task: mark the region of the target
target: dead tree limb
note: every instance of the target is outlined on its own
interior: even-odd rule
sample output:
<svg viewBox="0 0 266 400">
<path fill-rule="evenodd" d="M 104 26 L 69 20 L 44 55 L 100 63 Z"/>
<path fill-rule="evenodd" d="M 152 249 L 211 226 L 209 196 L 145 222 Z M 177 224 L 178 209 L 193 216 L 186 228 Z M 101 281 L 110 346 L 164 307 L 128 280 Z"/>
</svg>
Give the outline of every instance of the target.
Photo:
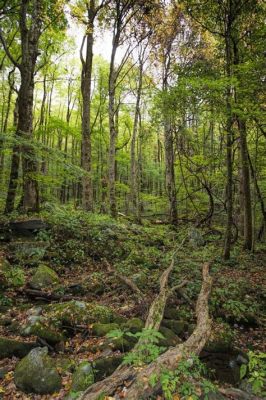
<svg viewBox="0 0 266 400">
<path fill-rule="evenodd" d="M 104 261 L 107 267 L 108 272 L 118 278 L 118 279 L 129 287 L 137 297 L 139 303 L 140 302 L 144 300 L 144 295 L 134 282 L 130 279 L 120 274 L 111 266 L 109 262 L 105 259 Z"/>
<path fill-rule="evenodd" d="M 159 377 L 163 369 L 174 370 L 178 367 L 178 363 L 182 358 L 187 357 L 192 354 L 199 354 L 203 348 L 210 334 L 211 328 L 211 320 L 209 316 L 208 303 L 208 299 L 211 291 L 212 279 L 209 274 L 209 263 L 204 263 L 202 273 L 203 278 L 201 290 L 196 305 L 197 325 L 191 336 L 183 343 L 169 349 L 161 355 L 152 363 L 141 368 L 137 368 L 133 366 L 121 365 L 113 374 L 102 381 L 96 383 L 89 387 L 80 398 L 80 400 L 96 400 L 101 395 L 109 396 L 114 394 L 118 387 L 122 387 L 127 383 L 127 389 L 124 397 L 128 400 L 133 400 L 146 399 L 159 389 L 159 383 L 154 387 L 150 387 L 149 380 L 152 374 Z M 170 266 L 165 272 L 161 279 L 163 283 L 171 271 L 172 262 Z"/>
</svg>

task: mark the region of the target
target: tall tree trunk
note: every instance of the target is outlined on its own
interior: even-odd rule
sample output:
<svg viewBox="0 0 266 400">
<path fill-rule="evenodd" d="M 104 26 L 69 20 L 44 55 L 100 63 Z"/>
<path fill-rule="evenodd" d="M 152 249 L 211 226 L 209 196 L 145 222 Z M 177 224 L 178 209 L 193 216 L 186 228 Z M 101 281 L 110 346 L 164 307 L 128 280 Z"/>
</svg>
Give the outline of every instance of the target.
<svg viewBox="0 0 266 400">
<path fill-rule="evenodd" d="M 85 173 L 82 179 L 82 205 L 85 210 L 93 210 L 93 192 L 92 181 L 91 142 L 91 84 L 92 72 L 93 50 L 93 26 L 95 15 L 95 2 L 91 1 L 87 10 L 88 16 L 88 25 L 86 28 L 86 35 L 83 40 L 80 56 L 82 64 L 81 86 L 82 100 L 82 135 L 81 158 L 81 165 L 85 172 Z M 82 53 L 83 46 L 86 41 L 86 55 L 84 60 Z"/>
<path fill-rule="evenodd" d="M 139 223 L 139 216 L 138 193 L 138 175 L 137 168 L 136 151 L 137 135 L 139 126 L 140 110 L 140 104 L 142 88 L 143 78 L 143 62 L 140 58 L 139 67 L 139 77 L 137 91 L 137 95 L 135 111 L 134 122 L 132 136 L 130 151 L 130 193 L 132 209 L 132 213 Z"/>
<path fill-rule="evenodd" d="M 115 118 L 116 111 L 115 108 L 115 98 L 116 80 L 115 61 L 115 57 L 118 46 L 119 36 L 116 35 L 113 40 L 113 45 L 111 59 L 109 77 L 109 85 L 108 89 L 109 93 L 109 106 L 108 110 L 109 114 L 109 128 L 110 132 L 109 155 L 109 200 L 110 212 L 111 216 L 115 218 L 117 215 L 116 192 L 115 183 L 116 185 L 116 146 L 117 134 Z"/>
<path fill-rule="evenodd" d="M 226 167 L 227 171 L 226 194 L 226 198 L 227 216 L 225 237 L 224 250 L 224 258 L 229 260 L 230 256 L 232 237 L 233 213 L 233 173 L 232 156 L 233 134 L 233 130 L 232 128 L 233 124 L 232 107 L 233 93 L 233 89 L 230 82 L 226 91 L 226 110 L 227 114 L 226 129 Z M 232 54 L 231 31 L 231 23 L 232 25 L 231 16 L 231 9 L 228 9 L 227 22 L 225 36 L 225 51 L 226 73 L 227 78 L 230 79 L 232 74 Z"/>
<path fill-rule="evenodd" d="M 253 234 L 252 217 L 252 207 L 250 185 L 250 178 L 249 167 L 248 150 L 246 136 L 246 123 L 240 118 L 238 118 L 238 124 L 240 136 L 240 148 L 241 158 L 242 180 L 242 191 L 243 195 L 244 215 L 244 248 L 248 250 L 252 250 L 252 238 Z"/>
</svg>

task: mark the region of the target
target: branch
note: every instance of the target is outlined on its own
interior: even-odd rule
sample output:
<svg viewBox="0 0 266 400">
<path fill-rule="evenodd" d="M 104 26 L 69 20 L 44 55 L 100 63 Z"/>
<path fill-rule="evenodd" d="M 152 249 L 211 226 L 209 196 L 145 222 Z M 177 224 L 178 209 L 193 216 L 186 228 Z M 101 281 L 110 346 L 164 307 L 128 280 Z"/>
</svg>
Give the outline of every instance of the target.
<svg viewBox="0 0 266 400">
<path fill-rule="evenodd" d="M 1 28 L 0 29 L 0 41 L 2 44 L 5 52 L 7 56 L 14 65 L 15 65 L 19 70 L 21 66 L 20 65 L 14 58 L 12 55 L 9 50 L 9 46 L 7 46 L 7 44 L 4 38 Z M 12 40 L 13 42 L 13 39 Z"/>
</svg>

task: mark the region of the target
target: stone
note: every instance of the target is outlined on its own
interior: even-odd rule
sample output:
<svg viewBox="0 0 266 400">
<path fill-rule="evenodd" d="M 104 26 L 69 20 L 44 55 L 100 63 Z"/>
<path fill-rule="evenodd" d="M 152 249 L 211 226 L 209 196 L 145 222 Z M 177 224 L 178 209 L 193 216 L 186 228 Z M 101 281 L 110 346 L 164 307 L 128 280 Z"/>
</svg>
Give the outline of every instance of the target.
<svg viewBox="0 0 266 400">
<path fill-rule="evenodd" d="M 35 343 L 32 343 L 14 340 L 12 339 L 8 339 L 4 337 L 0 337 L 0 359 L 9 358 L 13 357 L 14 356 L 21 358 L 27 355 L 36 345 Z"/>
<path fill-rule="evenodd" d="M 103 337 L 104 336 L 108 333 L 114 330 L 119 329 L 119 325 L 115 323 L 106 324 L 96 323 L 92 325 L 92 334 L 99 337 Z"/>
<path fill-rule="evenodd" d="M 179 310 L 173 307 L 166 307 L 164 313 L 164 318 L 166 319 L 175 320 L 179 320 L 180 316 Z"/>
<path fill-rule="evenodd" d="M 91 363 L 84 361 L 85 362 L 81 362 L 74 373 L 72 377 L 72 382 L 71 391 L 78 392 L 86 390 L 86 389 L 94 383 L 94 376 L 93 369 Z"/>
<path fill-rule="evenodd" d="M 95 381 L 99 381 L 112 374 L 118 366 L 122 363 L 123 359 L 123 356 L 111 356 L 113 357 L 100 358 L 94 361 L 93 364 L 94 371 Z"/>
<path fill-rule="evenodd" d="M 87 303 L 80 301 L 76 301 L 72 301 L 56 304 L 52 304 L 47 307 L 46 312 L 46 316 L 51 323 L 52 321 L 55 325 L 72 326 L 86 324 L 91 324 L 96 322 L 103 323 L 109 323 L 113 321 L 114 315 L 113 311 L 108 307 L 100 305 L 96 303 Z"/>
<path fill-rule="evenodd" d="M 159 331 L 164 337 L 164 339 L 160 339 L 158 345 L 162 347 L 165 347 L 176 346 L 176 345 L 181 343 L 182 342 L 180 338 L 171 330 L 167 328 L 162 326 L 163 327 L 160 327 Z"/>
<path fill-rule="evenodd" d="M 125 337 L 118 337 L 120 338 L 115 338 L 109 341 L 109 344 L 110 346 L 114 351 L 119 350 L 119 351 L 124 353 L 131 350 L 134 346 L 136 344 L 132 341 L 130 341 Z"/>
<path fill-rule="evenodd" d="M 49 288 L 54 286 L 59 283 L 59 278 L 56 272 L 54 271 L 49 267 L 45 265 L 40 265 L 37 269 L 30 282 L 29 281 L 29 286 L 34 289 L 38 289 L 39 290 L 45 288 Z"/>
<path fill-rule="evenodd" d="M 33 240 L 32 241 L 26 240 L 28 241 L 12 241 L 8 247 L 9 251 L 12 255 L 12 260 L 18 264 L 22 265 L 37 266 L 43 259 L 45 255 L 49 242 L 41 242 Z"/>
<path fill-rule="evenodd" d="M 47 394 L 51 394 L 60 390 L 62 384 L 60 375 L 59 374 L 54 366 L 54 362 L 52 358 L 48 356 L 48 348 L 35 348 L 25 357 L 18 363 L 15 369 L 14 376 L 14 380 L 17 387 L 19 389 L 26 393 Z"/>
<path fill-rule="evenodd" d="M 186 325 L 184 321 L 180 320 L 179 321 L 175 320 L 170 320 L 164 319 L 162 322 L 162 326 L 166 327 L 166 328 L 170 329 L 177 335 L 181 335 L 185 330 Z"/>
<path fill-rule="evenodd" d="M 63 356 L 58 356 L 60 357 L 56 357 L 55 362 L 56 367 L 60 373 L 73 372 L 74 372 L 76 364 L 75 365 L 75 361 L 70 358 Z"/>
<path fill-rule="evenodd" d="M 142 330 L 144 327 L 144 323 L 141 319 L 137 318 L 131 318 L 131 319 L 127 321 L 124 325 L 124 327 L 130 331 L 132 333 L 136 333 L 142 331 Z"/>
<path fill-rule="evenodd" d="M 24 336 L 28 336 L 33 335 L 38 337 L 46 341 L 49 345 L 54 345 L 58 343 L 63 342 L 66 340 L 65 336 L 54 327 L 50 325 L 46 324 L 40 320 L 40 317 L 36 316 L 32 317 L 31 318 L 31 322 L 27 326 L 23 328 L 22 333 Z"/>
</svg>

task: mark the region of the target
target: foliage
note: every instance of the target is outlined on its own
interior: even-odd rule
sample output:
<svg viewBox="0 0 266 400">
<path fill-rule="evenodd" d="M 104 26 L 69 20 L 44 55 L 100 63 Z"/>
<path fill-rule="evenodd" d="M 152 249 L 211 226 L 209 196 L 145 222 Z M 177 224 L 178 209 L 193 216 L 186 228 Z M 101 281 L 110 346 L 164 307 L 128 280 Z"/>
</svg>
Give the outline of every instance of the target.
<svg viewBox="0 0 266 400">
<path fill-rule="evenodd" d="M 252 389 L 255 394 L 261 396 L 266 396 L 266 354 L 262 352 L 258 353 L 251 351 L 248 354 L 249 360 L 248 365 L 242 363 L 240 370 L 240 379 L 248 378 L 248 382 L 252 383 Z"/>
<path fill-rule="evenodd" d="M 204 367 L 197 357 L 192 355 L 189 359 L 179 361 L 177 369 L 173 371 L 165 370 L 161 371 L 160 376 L 152 375 L 149 383 L 153 387 L 159 380 L 166 400 L 172 400 L 174 395 L 177 394 L 182 397 L 196 400 L 201 398 L 202 393 L 204 396 L 204 400 L 208 400 L 208 393 L 217 391 L 215 385 L 201 376 L 206 372 Z"/>
</svg>

